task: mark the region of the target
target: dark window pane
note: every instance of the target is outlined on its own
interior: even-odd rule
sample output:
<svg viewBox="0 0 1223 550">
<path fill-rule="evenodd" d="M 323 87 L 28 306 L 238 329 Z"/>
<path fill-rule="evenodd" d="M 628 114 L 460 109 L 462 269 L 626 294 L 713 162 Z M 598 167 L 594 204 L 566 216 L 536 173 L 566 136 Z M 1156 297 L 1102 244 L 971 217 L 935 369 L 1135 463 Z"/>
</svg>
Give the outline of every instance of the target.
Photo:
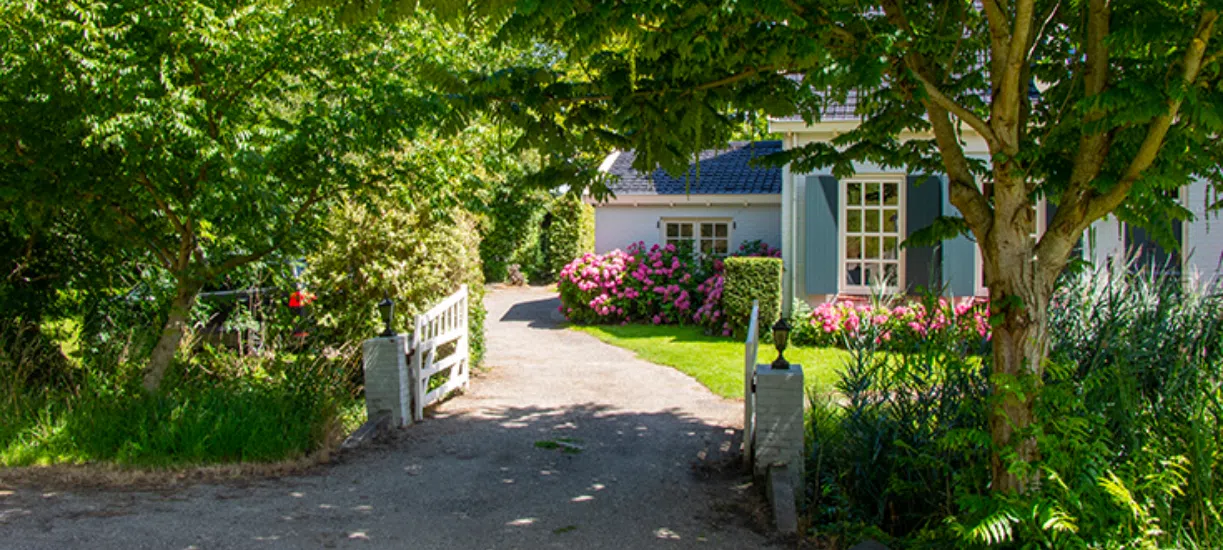
<svg viewBox="0 0 1223 550">
<path fill-rule="evenodd" d="M 872 285 L 879 284 L 880 279 L 883 275 L 880 264 L 876 263 L 866 263 L 864 266 L 864 279 L 868 285 Z"/>
<path fill-rule="evenodd" d="M 898 237 L 885 237 L 883 240 L 883 258 L 888 259 L 894 259 L 898 257 Z"/>
<path fill-rule="evenodd" d="M 884 265 L 886 281 L 889 286 L 897 286 L 899 283 L 898 264 L 894 263 L 888 263 Z"/>
<path fill-rule="evenodd" d="M 670 238 L 679 237 L 679 228 L 678 224 L 668 223 L 666 226 L 666 236 Z"/>
<path fill-rule="evenodd" d="M 680 225 L 680 236 L 685 237 L 691 238 L 693 235 L 693 224 L 687 223 Z"/>
<path fill-rule="evenodd" d="M 898 185 L 895 183 L 884 183 L 884 204 L 892 206 L 898 205 Z"/>
<path fill-rule="evenodd" d="M 846 283 L 849 285 L 862 285 L 862 264 L 856 263 L 848 263 L 846 269 Z"/>
<path fill-rule="evenodd" d="M 884 215 L 884 220 L 883 231 L 891 233 L 898 233 L 898 223 L 899 213 L 895 210 L 885 210 Z"/>
<path fill-rule="evenodd" d="M 714 236 L 724 238 L 728 237 L 728 225 L 724 223 L 715 224 Z"/>
</svg>

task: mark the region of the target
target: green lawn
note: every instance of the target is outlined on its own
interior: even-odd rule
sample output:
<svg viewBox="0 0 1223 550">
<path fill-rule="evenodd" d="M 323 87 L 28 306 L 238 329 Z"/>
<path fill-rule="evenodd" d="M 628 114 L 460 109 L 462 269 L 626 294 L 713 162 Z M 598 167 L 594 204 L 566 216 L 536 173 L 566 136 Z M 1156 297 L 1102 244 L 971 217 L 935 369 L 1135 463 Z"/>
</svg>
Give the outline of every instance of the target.
<svg viewBox="0 0 1223 550">
<path fill-rule="evenodd" d="M 727 398 L 743 398 L 744 343 L 730 338 L 705 335 L 700 327 L 664 325 L 660 326 L 631 324 L 620 326 L 572 326 L 573 329 L 592 335 L 606 343 L 633 351 L 642 359 L 659 364 L 670 366 L 693 377 L 714 392 Z M 789 348 L 785 355 L 790 362 L 802 364 L 809 392 L 823 393 L 830 390 L 839 370 L 849 356 L 846 351 L 834 348 Z M 770 362 L 776 358 L 776 351 L 772 344 L 761 342 L 757 363 Z"/>
</svg>

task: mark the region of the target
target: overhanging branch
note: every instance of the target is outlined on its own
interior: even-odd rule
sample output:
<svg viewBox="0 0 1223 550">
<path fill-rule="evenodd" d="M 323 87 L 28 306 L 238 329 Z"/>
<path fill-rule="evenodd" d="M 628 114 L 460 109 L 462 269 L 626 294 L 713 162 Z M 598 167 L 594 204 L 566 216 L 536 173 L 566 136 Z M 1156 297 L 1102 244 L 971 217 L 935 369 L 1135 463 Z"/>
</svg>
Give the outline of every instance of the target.
<svg viewBox="0 0 1223 550">
<path fill-rule="evenodd" d="M 944 94 L 914 66 L 909 62 L 915 76 L 921 84 L 932 102 L 936 104 L 967 124 L 981 135 L 987 141 L 992 151 L 998 144 L 998 139 L 990 126 L 982 119 L 971 111 L 956 102 Z"/>
<path fill-rule="evenodd" d="M 1145 170 L 1153 164 L 1171 126 L 1176 119 L 1183 100 L 1180 95 L 1169 100 L 1164 114 L 1157 117 L 1149 124 L 1147 133 L 1139 149 L 1114 187 L 1101 193 L 1091 193 L 1088 198 L 1086 213 L 1088 217 L 1087 222 L 1101 217 L 1115 209 L 1125 200 L 1133 186 Z M 1183 56 L 1181 82 L 1186 88 L 1191 87 L 1197 78 L 1218 17 L 1217 10 L 1207 10 L 1203 12 L 1194 35 Z"/>
</svg>

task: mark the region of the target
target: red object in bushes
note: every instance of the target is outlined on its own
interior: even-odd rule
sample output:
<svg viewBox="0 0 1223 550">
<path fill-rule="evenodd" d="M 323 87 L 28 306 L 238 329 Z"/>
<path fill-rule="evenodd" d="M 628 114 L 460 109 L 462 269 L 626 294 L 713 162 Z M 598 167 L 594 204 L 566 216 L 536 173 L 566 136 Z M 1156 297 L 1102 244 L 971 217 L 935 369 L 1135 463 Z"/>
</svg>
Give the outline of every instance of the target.
<svg viewBox="0 0 1223 550">
<path fill-rule="evenodd" d="M 315 300 L 316 296 L 311 293 L 298 290 L 290 294 L 289 301 L 289 307 L 298 317 L 298 328 L 294 333 L 294 337 L 304 337 L 309 334 L 301 327 L 305 318 L 305 312 L 304 307 Z"/>
<path fill-rule="evenodd" d="M 292 293 L 289 298 L 289 308 L 301 308 L 315 300 L 316 296 L 308 292 L 304 292 L 299 290 Z"/>
</svg>

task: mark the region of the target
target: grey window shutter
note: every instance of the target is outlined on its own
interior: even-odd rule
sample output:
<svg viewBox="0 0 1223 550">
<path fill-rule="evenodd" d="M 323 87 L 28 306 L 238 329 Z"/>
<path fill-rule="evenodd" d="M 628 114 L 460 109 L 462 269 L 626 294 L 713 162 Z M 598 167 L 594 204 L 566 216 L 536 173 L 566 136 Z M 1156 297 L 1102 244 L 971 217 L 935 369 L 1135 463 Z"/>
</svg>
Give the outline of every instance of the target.
<svg viewBox="0 0 1223 550">
<path fill-rule="evenodd" d="M 906 215 L 907 221 L 906 238 L 915 231 L 931 226 L 942 211 L 942 180 L 939 176 L 909 175 L 907 181 Z M 941 286 L 942 279 L 941 264 L 941 250 L 937 247 L 909 247 L 905 249 L 906 290 L 912 292 L 921 287 L 937 289 Z"/>
<path fill-rule="evenodd" d="M 839 245 L 838 241 L 839 181 L 833 176 L 809 176 L 807 184 L 805 221 L 806 241 L 805 281 L 807 294 L 836 294 L 838 290 L 838 279 Z"/>
<path fill-rule="evenodd" d="M 976 243 L 964 235 L 942 242 L 942 281 L 947 293 L 953 296 L 961 297 L 974 295 L 976 291 L 976 276 L 977 252 Z M 942 216 L 961 216 L 959 210 L 950 203 L 947 177 L 940 177 L 940 183 L 943 194 L 942 207 Z"/>
</svg>

